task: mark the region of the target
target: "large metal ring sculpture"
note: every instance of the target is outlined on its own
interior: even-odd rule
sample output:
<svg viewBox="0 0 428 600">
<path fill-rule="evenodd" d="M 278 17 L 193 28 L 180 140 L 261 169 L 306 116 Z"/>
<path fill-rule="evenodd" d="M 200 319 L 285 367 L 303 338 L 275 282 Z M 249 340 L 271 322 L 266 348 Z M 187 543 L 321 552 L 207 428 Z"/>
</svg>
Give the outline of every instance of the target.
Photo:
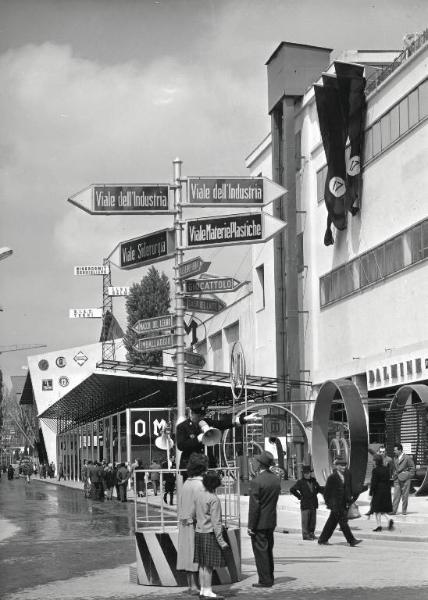
<svg viewBox="0 0 428 600">
<path fill-rule="evenodd" d="M 326 381 L 321 387 L 314 407 L 312 434 L 312 459 L 315 475 L 319 483 L 324 482 L 331 470 L 328 435 L 331 406 L 338 393 L 343 401 L 347 417 L 350 438 L 349 465 L 352 476 L 353 493 L 359 493 L 364 483 L 367 468 L 368 450 L 368 433 L 365 412 L 358 389 L 351 381 L 344 379 Z"/>
<path fill-rule="evenodd" d="M 413 385 L 405 385 L 399 388 L 391 402 L 390 411 L 396 410 L 398 409 L 403 414 L 409 399 L 414 393 L 417 397 L 412 399 L 411 404 L 415 404 L 420 402 L 424 404 L 428 407 L 428 386 L 423 384 L 415 384 Z M 428 468 L 425 473 L 425 476 L 420 487 L 415 495 L 421 496 L 424 495 L 428 495 Z M 399 419 L 398 426 L 393 429 L 394 438 L 394 442 L 401 442 L 401 418 Z"/>
</svg>

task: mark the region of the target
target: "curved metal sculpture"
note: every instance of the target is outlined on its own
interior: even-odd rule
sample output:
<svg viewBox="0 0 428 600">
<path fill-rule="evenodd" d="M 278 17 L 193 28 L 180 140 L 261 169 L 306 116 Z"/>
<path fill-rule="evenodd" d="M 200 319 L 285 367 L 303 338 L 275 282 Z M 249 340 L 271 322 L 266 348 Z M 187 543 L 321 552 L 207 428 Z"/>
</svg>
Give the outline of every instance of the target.
<svg viewBox="0 0 428 600">
<path fill-rule="evenodd" d="M 331 470 L 328 434 L 331 406 L 338 393 L 343 401 L 348 421 L 350 442 L 349 459 L 349 468 L 352 475 L 353 493 L 359 493 L 364 483 L 367 468 L 368 448 L 368 433 L 365 412 L 358 389 L 351 381 L 344 379 L 326 381 L 321 387 L 314 407 L 312 434 L 312 459 L 315 475 L 319 483 L 324 482 Z"/>
<path fill-rule="evenodd" d="M 411 404 L 424 403 L 428 408 L 428 386 L 424 384 L 409 384 L 399 388 L 391 402 L 390 411 L 398 410 L 403 413 L 410 397 L 412 398 Z M 415 495 L 420 496 L 428 495 L 428 469 L 427 469 L 421 485 Z M 396 427 L 393 427 L 394 442 L 401 441 L 401 419 L 400 417 Z M 415 393 L 416 398 L 412 397 Z"/>
</svg>

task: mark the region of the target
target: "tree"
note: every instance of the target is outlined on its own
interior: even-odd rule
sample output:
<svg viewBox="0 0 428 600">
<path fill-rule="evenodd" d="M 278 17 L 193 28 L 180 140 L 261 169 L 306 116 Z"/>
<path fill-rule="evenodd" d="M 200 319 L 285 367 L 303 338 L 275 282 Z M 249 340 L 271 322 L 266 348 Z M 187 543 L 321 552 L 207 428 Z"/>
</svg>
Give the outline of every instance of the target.
<svg viewBox="0 0 428 600">
<path fill-rule="evenodd" d="M 128 352 L 127 359 L 131 362 L 139 364 L 144 364 L 152 366 L 158 366 L 162 364 L 162 351 L 143 353 L 137 352 L 133 347 L 138 337 L 132 329 L 132 326 L 139 320 L 167 314 L 170 307 L 170 283 L 165 273 L 160 274 L 158 270 L 152 266 L 145 277 L 140 282 L 132 285 L 126 302 L 127 318 L 127 332 L 124 339 L 125 345 Z"/>
</svg>

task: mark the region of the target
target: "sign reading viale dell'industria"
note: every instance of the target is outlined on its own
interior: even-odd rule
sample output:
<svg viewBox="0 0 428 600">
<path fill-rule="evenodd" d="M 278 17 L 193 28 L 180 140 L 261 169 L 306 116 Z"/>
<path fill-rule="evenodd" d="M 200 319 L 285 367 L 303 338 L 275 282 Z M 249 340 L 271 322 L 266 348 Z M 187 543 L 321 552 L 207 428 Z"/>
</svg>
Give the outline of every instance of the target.
<svg viewBox="0 0 428 600">
<path fill-rule="evenodd" d="M 263 240 L 262 214 L 258 213 L 248 213 L 250 214 L 231 215 L 220 217 L 212 217 L 205 219 L 200 219 L 187 222 L 187 243 L 188 247 L 217 245 L 224 245 L 249 242 Z"/>
</svg>

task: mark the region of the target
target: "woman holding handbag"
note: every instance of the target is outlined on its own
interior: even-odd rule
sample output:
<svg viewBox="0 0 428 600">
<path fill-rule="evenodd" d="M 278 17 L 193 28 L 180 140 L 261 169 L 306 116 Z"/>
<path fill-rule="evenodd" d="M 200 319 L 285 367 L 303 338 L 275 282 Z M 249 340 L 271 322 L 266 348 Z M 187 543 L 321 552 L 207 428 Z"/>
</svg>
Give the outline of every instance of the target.
<svg viewBox="0 0 428 600">
<path fill-rule="evenodd" d="M 371 512 L 375 514 L 377 526 L 373 531 L 378 532 L 382 532 L 382 516 L 385 516 L 388 522 L 387 529 L 392 531 L 394 524 L 393 520 L 388 518 L 388 513 L 391 513 L 393 509 L 392 504 L 390 482 L 390 469 L 386 466 L 383 465 L 383 457 L 380 455 L 374 455 L 374 462 L 375 466 L 372 472 L 369 495 L 372 497 L 371 504 Z"/>
</svg>

